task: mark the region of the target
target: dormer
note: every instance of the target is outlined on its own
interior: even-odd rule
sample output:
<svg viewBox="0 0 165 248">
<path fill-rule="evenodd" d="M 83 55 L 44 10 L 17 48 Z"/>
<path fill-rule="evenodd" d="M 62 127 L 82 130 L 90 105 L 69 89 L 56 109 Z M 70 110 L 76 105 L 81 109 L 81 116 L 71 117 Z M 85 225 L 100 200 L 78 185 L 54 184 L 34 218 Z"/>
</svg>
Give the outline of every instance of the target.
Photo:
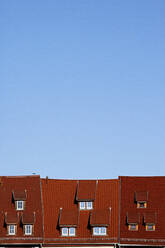
<svg viewBox="0 0 165 248">
<path fill-rule="evenodd" d="M 93 210 L 90 215 L 90 225 L 92 229 L 92 232 L 94 236 L 103 236 L 107 235 L 107 227 L 109 226 L 110 222 L 110 209 L 102 209 L 104 210 L 98 209 L 100 210 Z"/>
<path fill-rule="evenodd" d="M 7 234 L 10 235 L 16 235 L 17 231 L 18 217 L 17 213 L 7 213 L 6 211 L 5 216 L 5 223 L 7 227 Z"/>
<path fill-rule="evenodd" d="M 61 208 L 60 210 L 59 219 L 59 225 L 61 233 L 61 236 L 66 237 L 71 236 L 73 236 L 71 237 L 76 236 L 76 229 L 78 225 L 78 211 L 76 210 L 71 210 L 65 209 L 65 210 Z"/>
<path fill-rule="evenodd" d="M 89 210 L 93 209 L 93 206 L 95 198 L 96 192 L 96 180 L 81 180 L 79 181 L 78 181 L 76 197 L 76 200 L 78 204 L 79 209 L 82 210 Z"/>
<path fill-rule="evenodd" d="M 23 227 L 24 236 L 25 235 L 32 235 L 34 232 L 35 214 L 36 213 L 23 213 L 21 220 Z"/>
<path fill-rule="evenodd" d="M 137 191 L 139 192 L 135 192 L 135 201 L 137 205 L 137 208 L 147 208 L 148 194 L 148 192 L 144 191 Z"/>
<path fill-rule="evenodd" d="M 155 212 L 148 212 L 146 213 L 145 213 L 143 218 L 146 231 L 155 231 L 156 221 L 157 217 L 157 213 Z"/>
<path fill-rule="evenodd" d="M 138 231 L 138 226 L 140 221 L 140 217 L 138 213 L 131 211 L 130 210 L 127 214 L 127 220 L 128 230 L 131 231 Z"/>
<path fill-rule="evenodd" d="M 16 210 L 20 211 L 25 209 L 25 204 L 27 197 L 26 190 L 15 190 L 12 192 L 13 198 L 15 205 Z"/>
</svg>

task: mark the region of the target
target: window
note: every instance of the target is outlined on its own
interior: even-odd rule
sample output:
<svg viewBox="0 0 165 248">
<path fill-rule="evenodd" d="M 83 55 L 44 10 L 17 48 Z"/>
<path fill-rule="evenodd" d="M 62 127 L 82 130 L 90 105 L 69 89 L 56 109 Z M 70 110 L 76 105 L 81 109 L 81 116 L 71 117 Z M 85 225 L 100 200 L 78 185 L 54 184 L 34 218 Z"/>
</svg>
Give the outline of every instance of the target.
<svg viewBox="0 0 165 248">
<path fill-rule="evenodd" d="M 25 226 L 25 230 L 24 228 L 25 234 L 26 235 L 32 235 L 32 225 L 28 225 L 30 224 L 26 225 Z"/>
<path fill-rule="evenodd" d="M 92 209 L 93 207 L 93 206 L 92 202 L 86 202 L 86 205 L 87 209 Z"/>
<path fill-rule="evenodd" d="M 23 210 L 24 208 L 24 202 L 22 201 L 17 201 L 16 204 L 16 210 Z"/>
<path fill-rule="evenodd" d="M 129 230 L 132 231 L 138 231 L 138 224 L 129 224 L 128 227 Z"/>
<path fill-rule="evenodd" d="M 86 206 L 85 202 L 80 202 L 79 205 L 80 203 L 79 207 L 80 205 L 80 209 L 85 209 L 85 204 Z"/>
<path fill-rule="evenodd" d="M 106 235 L 106 230 L 107 232 L 106 227 L 94 227 L 93 230 L 93 235 L 100 235 L 98 236 L 102 235 Z"/>
<path fill-rule="evenodd" d="M 137 208 L 146 208 L 147 207 L 147 203 L 145 202 L 137 202 Z"/>
<path fill-rule="evenodd" d="M 79 206 L 80 210 L 88 210 L 93 209 L 93 202 L 92 201 L 89 201 L 85 202 L 79 202 Z"/>
<path fill-rule="evenodd" d="M 15 235 L 15 225 L 9 225 L 8 228 L 8 234 L 11 235 Z"/>
<path fill-rule="evenodd" d="M 69 228 L 69 236 L 75 236 L 75 228 L 71 227 L 73 228 Z"/>
<path fill-rule="evenodd" d="M 153 224 L 146 224 L 146 231 L 155 231 L 155 225 Z"/>
<path fill-rule="evenodd" d="M 75 236 L 76 233 L 75 228 L 76 227 L 65 227 L 63 228 L 62 229 L 62 236 Z"/>
</svg>

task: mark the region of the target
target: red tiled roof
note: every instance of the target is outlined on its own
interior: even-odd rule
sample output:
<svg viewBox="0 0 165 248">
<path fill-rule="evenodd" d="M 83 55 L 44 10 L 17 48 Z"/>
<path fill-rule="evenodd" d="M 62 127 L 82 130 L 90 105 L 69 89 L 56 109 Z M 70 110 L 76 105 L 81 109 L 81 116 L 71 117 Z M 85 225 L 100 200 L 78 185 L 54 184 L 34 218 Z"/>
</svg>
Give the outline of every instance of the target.
<svg viewBox="0 0 165 248">
<path fill-rule="evenodd" d="M 16 213 L 5 213 L 5 222 L 7 225 L 10 224 L 17 224 L 18 222 L 18 214 Z"/>
<path fill-rule="evenodd" d="M 42 212 L 41 197 L 40 180 L 40 176 L 35 175 L 35 176 L 9 176 L 0 177 L 0 197 L 1 201 L 0 208 L 0 213 L 8 213 L 7 214 L 6 219 L 4 214 L 2 216 L 0 219 L 0 243 L 2 246 L 6 243 L 11 244 L 17 243 L 18 244 L 29 244 L 33 242 L 35 244 L 41 243 L 43 238 Z M 35 221 L 33 233 L 33 237 L 29 236 L 25 237 L 23 231 L 22 225 L 20 225 L 21 221 L 21 215 L 26 212 L 29 215 L 35 211 Z M 12 192 L 15 192 L 18 197 L 17 192 L 25 192 L 25 189 L 27 193 L 25 204 L 25 209 L 17 211 L 15 206 L 15 202 L 13 200 L 13 196 Z M 16 221 L 16 214 L 18 214 L 18 218 L 17 231 L 16 235 L 8 236 L 7 233 L 7 229 L 4 223 L 12 224 L 11 223 Z M 25 195 L 19 193 L 19 198 Z"/>
<path fill-rule="evenodd" d="M 22 218 L 22 224 L 34 224 L 35 222 L 35 213 L 23 213 Z"/>
<path fill-rule="evenodd" d="M 164 212 L 165 206 L 165 177 L 161 177 L 119 177 L 120 181 L 121 194 L 120 199 L 121 204 L 120 207 L 120 243 L 123 244 L 149 245 L 160 245 L 165 246 L 165 216 Z M 128 226 L 126 221 L 127 211 L 129 214 L 129 211 L 132 211 L 140 215 L 140 220 L 138 226 L 138 231 L 133 232 L 128 230 Z M 143 192 L 148 192 L 148 196 L 147 201 L 146 208 L 137 208 L 137 203 L 135 200 L 135 192 Z M 155 231 L 150 232 L 145 230 L 144 220 L 148 222 L 149 221 L 153 222 L 156 219 Z M 136 200 L 142 201 L 146 199 L 146 193 L 142 198 L 142 194 L 140 193 L 140 197 L 138 193 Z M 154 214 L 150 214 L 156 212 L 156 218 Z"/>
<path fill-rule="evenodd" d="M 68 245 L 72 243 L 76 244 L 91 243 L 116 243 L 118 240 L 118 224 L 119 202 L 118 200 L 119 196 L 119 182 L 117 179 L 111 180 L 99 180 L 96 187 L 96 181 L 89 180 L 89 181 L 80 181 L 80 185 L 85 187 L 79 188 L 78 195 L 78 200 L 83 200 L 94 199 L 93 206 L 94 210 L 79 210 L 77 201 L 76 197 L 77 187 L 78 181 L 74 180 L 64 180 L 46 179 L 42 179 L 42 194 L 43 198 L 44 220 L 44 244 L 45 246 L 49 244 L 53 245 L 58 244 L 64 243 Z M 107 233 L 106 237 L 94 237 L 91 230 L 90 225 L 90 213 L 100 209 L 106 210 L 110 208 L 111 207 L 110 225 L 107 228 Z M 76 213 L 79 212 L 78 224 L 76 230 L 76 237 L 62 237 L 60 231 L 58 227 L 59 219 L 59 209 L 62 208 L 62 212 L 69 209 Z M 60 224 L 70 223 L 74 219 L 72 218 L 63 216 L 65 218 L 60 220 Z M 88 195 L 88 191 L 90 192 Z"/>
<path fill-rule="evenodd" d="M 24 190 L 17 190 L 13 191 L 13 197 L 15 201 L 22 200 L 23 201 L 24 200 L 25 201 L 27 197 L 26 195 L 26 191 Z"/>
<path fill-rule="evenodd" d="M 147 212 L 145 213 L 144 214 L 144 223 L 147 224 L 156 224 L 157 214 L 156 212 Z"/>
<path fill-rule="evenodd" d="M 79 201 L 91 201 L 89 200 L 93 201 L 95 200 L 96 186 L 96 181 L 94 180 L 83 180 L 78 182 L 77 191 L 76 200 Z"/>
<path fill-rule="evenodd" d="M 138 192 L 135 192 L 135 198 L 137 202 L 144 202 L 142 201 L 146 202 L 148 199 L 148 192 L 142 191 Z"/>
<path fill-rule="evenodd" d="M 127 213 L 127 223 L 130 224 L 138 224 L 140 221 L 140 217 L 139 213 L 130 211 Z"/>
<path fill-rule="evenodd" d="M 61 209 L 60 212 L 59 221 L 59 225 L 60 227 L 65 226 L 77 226 L 78 224 L 78 212 L 77 210 L 69 209 L 71 210 L 66 209 L 68 210 L 64 209 Z"/>
<path fill-rule="evenodd" d="M 91 213 L 90 220 L 90 225 L 93 226 L 108 226 L 110 223 L 110 211 L 112 210 L 108 209 L 99 210 L 101 209 L 97 210 L 93 210 Z"/>
</svg>

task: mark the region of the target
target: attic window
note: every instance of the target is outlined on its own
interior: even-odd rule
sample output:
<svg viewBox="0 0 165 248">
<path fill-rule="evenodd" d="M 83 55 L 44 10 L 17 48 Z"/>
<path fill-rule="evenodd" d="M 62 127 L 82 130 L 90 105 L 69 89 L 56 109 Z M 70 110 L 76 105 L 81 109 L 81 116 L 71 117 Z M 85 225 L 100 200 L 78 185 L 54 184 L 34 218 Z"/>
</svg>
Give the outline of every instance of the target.
<svg viewBox="0 0 165 248">
<path fill-rule="evenodd" d="M 18 217 L 16 213 L 5 213 L 5 224 L 7 225 L 7 229 L 8 235 L 15 235 L 16 233 L 16 229 L 18 222 Z"/>
<path fill-rule="evenodd" d="M 99 236 L 103 236 L 107 234 L 107 228 L 105 227 L 93 227 L 93 235 Z"/>
<path fill-rule="evenodd" d="M 11 194 L 13 194 L 13 198 L 15 203 L 15 206 L 16 210 L 24 210 L 25 206 L 25 202 L 27 197 L 26 195 L 26 191 L 24 190 L 16 190 Z"/>
<path fill-rule="evenodd" d="M 138 229 L 138 224 L 129 224 L 128 227 L 129 230 L 132 231 L 137 231 Z"/>
<path fill-rule="evenodd" d="M 156 221 L 157 213 L 153 212 L 147 212 L 149 213 L 145 213 L 144 216 L 144 222 L 146 230 L 147 231 L 155 231 L 155 227 Z"/>
<path fill-rule="evenodd" d="M 76 199 L 78 203 L 79 201 L 79 209 L 92 209 L 93 207 L 93 203 L 95 199 L 96 189 L 96 180 L 80 180 L 78 183 L 77 188 Z"/>
<path fill-rule="evenodd" d="M 32 235 L 35 221 L 35 213 L 30 213 L 32 214 L 28 213 L 24 213 L 22 216 L 22 220 L 21 218 L 22 221 L 24 233 L 26 235 Z"/>
<path fill-rule="evenodd" d="M 16 225 L 12 224 L 11 224 L 9 225 L 8 226 L 8 235 L 15 235 L 16 233 Z"/>
<path fill-rule="evenodd" d="M 74 227 L 63 227 L 62 230 L 62 236 L 75 236 L 76 234 L 76 228 Z"/>
<path fill-rule="evenodd" d="M 93 210 L 90 215 L 90 226 L 92 227 L 93 231 L 93 235 L 100 236 L 107 235 L 107 228 L 110 222 L 110 209 L 101 209 L 97 210 Z"/>
<path fill-rule="evenodd" d="M 61 235 L 64 236 L 75 236 L 76 234 L 76 228 L 78 224 L 78 212 L 77 210 L 63 209 L 61 207 L 59 217 L 59 226 L 61 230 Z"/>
<path fill-rule="evenodd" d="M 16 201 L 16 210 L 23 210 L 24 208 L 24 201 Z"/>
<path fill-rule="evenodd" d="M 79 209 L 82 210 L 88 210 L 93 209 L 93 202 L 91 201 L 85 201 L 87 202 L 83 201 L 81 202 L 79 202 Z"/>
<path fill-rule="evenodd" d="M 28 224 L 24 226 L 24 234 L 27 235 L 32 235 L 32 233 L 33 225 L 29 224 Z"/>
<path fill-rule="evenodd" d="M 131 231 L 138 231 L 139 218 L 139 214 L 138 214 L 135 212 L 131 212 L 127 213 L 127 218 L 128 230 Z"/>
<path fill-rule="evenodd" d="M 139 192 L 135 192 L 135 199 L 137 206 L 137 208 L 147 208 L 148 193 L 148 192 L 141 191 Z"/>
<path fill-rule="evenodd" d="M 146 231 L 155 231 L 155 225 L 153 224 L 146 224 Z"/>
</svg>

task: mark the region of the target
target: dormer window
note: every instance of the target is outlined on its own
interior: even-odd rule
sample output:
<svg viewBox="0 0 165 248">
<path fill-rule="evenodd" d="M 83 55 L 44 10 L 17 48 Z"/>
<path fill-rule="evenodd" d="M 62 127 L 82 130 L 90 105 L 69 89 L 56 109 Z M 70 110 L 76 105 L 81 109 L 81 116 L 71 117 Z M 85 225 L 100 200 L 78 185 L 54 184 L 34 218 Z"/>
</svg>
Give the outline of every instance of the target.
<svg viewBox="0 0 165 248">
<path fill-rule="evenodd" d="M 110 209 L 105 209 L 107 210 L 103 209 L 104 210 L 98 209 L 100 210 L 93 210 L 90 215 L 90 226 L 92 227 L 93 235 L 100 236 L 108 235 L 107 234 L 107 227 L 109 226 L 110 220 Z"/>
<path fill-rule="evenodd" d="M 7 213 L 6 211 L 5 216 L 5 223 L 7 227 L 7 231 L 8 235 L 15 235 L 16 233 L 18 221 L 18 217 L 16 213 Z"/>
<path fill-rule="evenodd" d="M 129 224 L 128 226 L 128 230 L 133 231 L 138 231 L 138 224 Z"/>
<path fill-rule="evenodd" d="M 66 235 L 66 237 L 71 236 L 76 236 L 76 228 L 78 224 L 78 211 L 76 210 L 72 210 L 64 209 L 60 208 L 59 219 L 59 226 L 61 231 L 61 235 L 65 237 Z"/>
<path fill-rule="evenodd" d="M 95 180 L 80 180 L 78 183 L 77 187 L 76 200 L 79 206 L 79 209 L 82 210 L 89 210 L 93 209 L 93 204 L 95 199 L 96 189 L 96 184 L 97 184 Z"/>
<path fill-rule="evenodd" d="M 23 213 L 21 221 L 22 221 L 23 228 L 24 234 L 25 235 L 32 235 L 33 233 L 34 226 L 35 220 L 35 213 L 30 213 L 32 214 L 28 213 Z"/>
<path fill-rule="evenodd" d="M 135 201 L 137 205 L 137 208 L 147 208 L 148 193 L 149 192 L 141 191 L 139 192 L 135 192 Z"/>
<path fill-rule="evenodd" d="M 11 235 L 15 235 L 16 233 L 16 226 L 13 224 L 9 225 L 8 226 L 8 234 Z"/>
<path fill-rule="evenodd" d="M 25 204 L 27 196 L 26 197 L 26 192 L 24 189 L 23 191 L 19 190 L 15 190 L 14 192 L 13 190 L 13 199 L 15 203 L 15 206 L 16 210 L 21 211 L 19 210 L 24 210 L 25 208 Z"/>
<path fill-rule="evenodd" d="M 138 213 L 137 213 L 133 211 L 127 213 L 127 218 L 128 230 L 131 231 L 138 231 L 138 226 L 140 218 Z"/>
<path fill-rule="evenodd" d="M 137 208 L 146 208 L 147 206 L 147 202 L 137 202 Z"/>
<path fill-rule="evenodd" d="M 62 236 L 75 236 L 76 234 L 76 228 L 74 227 L 63 227 L 62 230 Z"/>
<path fill-rule="evenodd" d="M 146 231 L 155 231 L 155 224 L 146 224 Z"/>
<path fill-rule="evenodd" d="M 155 212 L 148 212 L 144 214 L 144 222 L 146 231 L 155 231 L 155 226 L 157 217 L 157 213 Z"/>
<path fill-rule="evenodd" d="M 24 234 L 27 235 L 32 235 L 32 229 L 33 225 L 29 224 L 26 224 L 24 228 Z"/>
<path fill-rule="evenodd" d="M 23 210 L 24 208 L 24 201 L 16 201 L 16 210 Z"/>
<path fill-rule="evenodd" d="M 85 201 L 87 202 L 83 201 L 81 202 L 80 200 L 79 205 L 79 209 L 82 210 L 88 210 L 93 209 L 93 202 L 91 201 Z"/>
<path fill-rule="evenodd" d="M 107 228 L 105 227 L 93 227 L 93 235 L 102 236 L 106 235 L 107 233 Z"/>
</svg>

